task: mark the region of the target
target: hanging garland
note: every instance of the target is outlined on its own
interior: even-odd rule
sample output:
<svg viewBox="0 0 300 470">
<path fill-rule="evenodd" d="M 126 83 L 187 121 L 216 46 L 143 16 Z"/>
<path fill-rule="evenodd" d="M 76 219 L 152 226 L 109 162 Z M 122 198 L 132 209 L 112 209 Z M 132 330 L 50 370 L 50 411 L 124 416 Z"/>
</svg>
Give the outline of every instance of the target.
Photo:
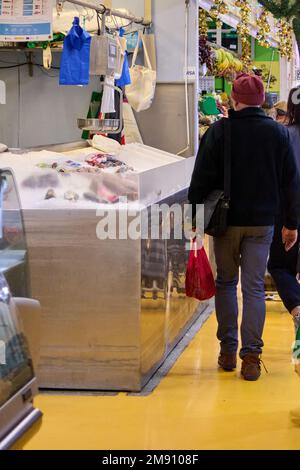
<svg viewBox="0 0 300 470">
<path fill-rule="evenodd" d="M 212 18 L 216 21 L 216 24 L 217 28 L 221 28 L 223 23 L 220 16 L 223 15 L 227 14 L 229 12 L 229 8 L 225 0 L 214 0 L 214 4 L 211 8 L 209 13 Z"/>
<path fill-rule="evenodd" d="M 264 8 L 263 7 L 261 14 L 258 16 L 257 21 L 258 30 L 256 38 L 257 38 L 259 45 L 263 47 L 268 48 L 270 47 L 270 44 L 268 38 L 269 33 L 270 35 L 271 29 L 268 16 L 268 11 Z"/>
<path fill-rule="evenodd" d="M 244 66 L 246 70 L 250 68 L 252 62 L 251 57 L 251 45 L 249 41 L 250 31 L 249 27 L 251 12 L 251 7 L 249 4 L 248 0 L 235 0 L 235 5 L 240 8 L 240 12 L 241 20 L 237 27 L 237 31 L 241 39 L 242 47 L 242 55 L 241 59 Z"/>
<path fill-rule="evenodd" d="M 286 57 L 289 61 L 292 60 L 293 56 L 293 35 L 292 37 L 293 30 L 291 22 L 284 18 L 282 18 L 277 21 L 278 34 L 279 38 L 279 52 L 282 57 Z"/>
<path fill-rule="evenodd" d="M 207 15 L 205 10 L 201 8 L 200 7 L 199 14 L 199 35 L 202 37 L 208 37 L 208 28 Z"/>
<path fill-rule="evenodd" d="M 272 13 L 275 18 L 280 19 L 286 19 L 290 26 L 291 20 L 292 22 L 291 30 L 287 25 L 279 25 L 279 34 L 282 41 L 283 39 L 283 43 L 280 48 L 283 52 L 284 56 L 291 57 L 290 50 L 290 44 L 286 44 L 284 33 L 294 30 L 298 44 L 300 50 L 300 4 L 299 0 L 258 0 L 260 4 L 264 6 L 268 10 Z"/>
</svg>

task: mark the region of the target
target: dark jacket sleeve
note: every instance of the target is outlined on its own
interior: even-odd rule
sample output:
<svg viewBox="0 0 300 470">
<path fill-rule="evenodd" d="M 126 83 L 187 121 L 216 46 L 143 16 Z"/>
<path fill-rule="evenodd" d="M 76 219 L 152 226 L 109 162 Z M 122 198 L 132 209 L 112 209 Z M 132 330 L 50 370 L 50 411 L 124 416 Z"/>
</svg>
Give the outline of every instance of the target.
<svg viewBox="0 0 300 470">
<path fill-rule="evenodd" d="M 210 127 L 204 135 L 201 141 L 196 161 L 188 194 L 188 198 L 191 204 L 201 204 L 203 202 L 210 192 L 216 189 L 224 189 L 219 187 L 220 185 L 220 161 L 222 160 L 220 157 L 220 136 L 218 130 L 220 127 L 218 122 L 214 125 Z"/>
<path fill-rule="evenodd" d="M 295 155 L 290 139 L 289 133 L 287 131 L 284 138 L 283 154 L 283 170 L 282 187 L 284 210 L 284 223 L 285 227 L 291 230 L 299 228 L 300 222 L 300 177 Z"/>
</svg>

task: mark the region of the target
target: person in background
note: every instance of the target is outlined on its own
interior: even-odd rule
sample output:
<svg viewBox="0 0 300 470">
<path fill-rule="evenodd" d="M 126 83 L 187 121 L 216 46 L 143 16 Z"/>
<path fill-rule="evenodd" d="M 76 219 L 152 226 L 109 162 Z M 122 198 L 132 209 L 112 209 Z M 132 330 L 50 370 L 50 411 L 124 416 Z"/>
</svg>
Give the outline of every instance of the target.
<svg viewBox="0 0 300 470">
<path fill-rule="evenodd" d="M 281 188 L 284 196 L 285 208 L 283 239 L 286 250 L 290 250 L 297 240 L 297 229 L 300 222 L 299 218 L 300 198 L 300 180 L 288 130 L 267 116 L 261 107 L 265 100 L 264 86 L 260 78 L 254 75 L 242 74 L 233 83 L 232 99 L 234 110 L 230 110 L 229 117 L 231 124 L 231 193 L 228 228 L 224 235 L 214 239 L 217 273 L 216 311 L 218 323 L 217 336 L 220 342 L 219 366 L 226 371 L 235 370 L 237 363 L 238 337 L 238 308 L 237 289 L 240 267 L 243 299 L 243 316 L 241 328 L 242 347 L 240 351 L 242 362 L 241 374 L 245 380 L 256 381 L 261 375 L 261 356 L 263 345 L 262 337 L 266 313 L 264 287 L 264 280 L 269 252 L 273 237 L 275 219 L 280 203 Z M 223 119 L 210 126 L 201 142 L 189 190 L 189 200 L 192 205 L 202 204 L 213 190 L 224 190 L 224 130 Z"/>
<path fill-rule="evenodd" d="M 295 324 L 296 334 L 300 326 L 300 285 L 297 279 L 300 237 L 297 242 L 288 252 L 282 240 L 285 236 L 283 227 L 285 216 L 285 207 L 283 202 L 281 213 L 277 220 L 273 242 L 271 246 L 270 256 L 268 264 L 268 270 L 273 278 L 279 294 L 286 308 L 290 313 Z M 292 143 L 299 171 L 300 171 L 300 87 L 292 89 L 290 93 L 287 108 L 287 113 L 288 125 L 287 129 Z M 300 365 L 296 369 L 300 376 Z M 297 191 L 300 195 L 300 186 Z"/>
<path fill-rule="evenodd" d="M 287 125 L 289 121 L 288 116 L 287 108 L 288 106 L 286 101 L 279 101 L 281 102 L 277 102 L 274 106 L 275 112 L 276 113 L 275 118 L 277 122 L 283 124 L 283 125 Z"/>
<path fill-rule="evenodd" d="M 267 92 L 266 94 L 265 92 L 265 100 L 262 106 L 262 108 L 267 116 L 271 117 L 274 120 L 276 120 L 277 115 L 274 105 L 273 97 L 271 93 Z"/>
</svg>

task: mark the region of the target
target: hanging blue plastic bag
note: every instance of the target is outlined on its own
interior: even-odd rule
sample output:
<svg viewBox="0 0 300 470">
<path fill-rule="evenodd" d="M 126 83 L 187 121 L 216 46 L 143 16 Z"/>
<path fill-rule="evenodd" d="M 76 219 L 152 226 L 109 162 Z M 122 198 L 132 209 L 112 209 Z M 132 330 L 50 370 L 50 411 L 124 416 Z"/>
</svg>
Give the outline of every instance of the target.
<svg viewBox="0 0 300 470">
<path fill-rule="evenodd" d="M 129 67 L 127 51 L 125 51 L 124 61 L 123 66 L 122 73 L 121 77 L 117 80 L 116 81 L 116 86 L 120 87 L 124 87 L 131 84 L 131 81 Z M 121 28 L 120 31 L 120 37 L 123 37 L 125 32 L 123 28 Z"/>
<path fill-rule="evenodd" d="M 138 31 L 133 31 L 135 32 L 128 33 L 127 36 L 127 49 L 129 52 L 134 51 L 137 45 L 139 38 Z"/>
<path fill-rule="evenodd" d="M 75 16 L 72 27 L 64 41 L 63 49 L 60 68 L 60 74 L 59 85 L 89 85 L 89 79 L 90 55 L 91 35 L 80 27 L 79 22 L 79 18 Z"/>
</svg>

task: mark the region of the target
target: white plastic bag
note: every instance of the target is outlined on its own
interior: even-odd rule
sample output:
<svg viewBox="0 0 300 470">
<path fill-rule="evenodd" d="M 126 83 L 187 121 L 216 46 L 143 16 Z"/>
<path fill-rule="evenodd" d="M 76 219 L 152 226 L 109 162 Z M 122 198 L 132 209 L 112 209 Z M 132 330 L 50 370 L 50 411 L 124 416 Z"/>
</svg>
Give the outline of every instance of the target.
<svg viewBox="0 0 300 470">
<path fill-rule="evenodd" d="M 139 112 L 150 108 L 154 99 L 156 84 L 156 71 L 153 70 L 151 64 L 145 43 L 142 33 L 139 31 L 139 39 L 134 53 L 132 65 L 130 70 L 131 84 L 126 86 L 126 95 L 129 103 L 135 111 Z M 144 50 L 145 62 L 145 66 L 136 65 L 136 61 L 138 53 L 140 40 L 142 42 Z"/>
<path fill-rule="evenodd" d="M 117 68 L 115 74 L 115 79 L 117 80 L 121 78 L 122 74 L 125 56 L 126 51 L 127 47 L 127 41 L 125 37 L 121 37 L 117 36 L 117 41 L 119 45 L 118 49 L 117 62 Z"/>
<path fill-rule="evenodd" d="M 116 141 L 110 138 L 100 135 L 94 135 L 92 140 L 92 144 L 93 148 L 94 148 L 108 154 L 113 155 L 117 155 L 120 153 L 121 149 L 121 145 Z"/>
<path fill-rule="evenodd" d="M 114 93 L 115 91 L 113 87 L 114 87 L 114 77 L 108 77 L 108 75 L 105 79 L 105 83 L 104 88 L 101 105 L 101 113 L 105 114 L 108 113 L 114 113 L 115 111 L 115 97 Z"/>
</svg>

